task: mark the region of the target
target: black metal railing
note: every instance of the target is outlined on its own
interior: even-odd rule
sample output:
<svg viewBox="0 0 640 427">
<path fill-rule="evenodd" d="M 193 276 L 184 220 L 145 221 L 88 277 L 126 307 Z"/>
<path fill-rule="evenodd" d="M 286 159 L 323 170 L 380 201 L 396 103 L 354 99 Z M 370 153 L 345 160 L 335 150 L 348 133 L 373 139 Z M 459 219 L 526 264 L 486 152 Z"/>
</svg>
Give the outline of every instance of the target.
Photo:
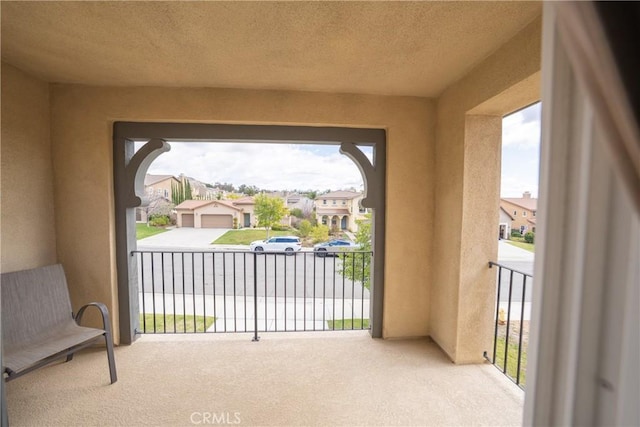
<svg viewBox="0 0 640 427">
<path fill-rule="evenodd" d="M 294 253 L 257 253 L 245 251 L 133 251 L 131 255 L 137 257 L 140 306 L 140 333 L 252 332 L 256 341 L 259 332 L 280 331 L 313 331 L 369 329 L 369 271 L 372 252 L 345 252 L 337 254 L 319 254 L 305 251 Z"/>
<path fill-rule="evenodd" d="M 523 389 L 526 382 L 526 372 L 529 329 L 531 292 L 533 281 L 532 275 L 495 262 L 489 262 L 489 268 L 497 267 L 497 279 L 496 283 L 497 291 L 494 328 L 493 350 L 490 355 L 488 351 L 484 351 L 484 357 L 492 363 L 519 386 Z"/>
</svg>

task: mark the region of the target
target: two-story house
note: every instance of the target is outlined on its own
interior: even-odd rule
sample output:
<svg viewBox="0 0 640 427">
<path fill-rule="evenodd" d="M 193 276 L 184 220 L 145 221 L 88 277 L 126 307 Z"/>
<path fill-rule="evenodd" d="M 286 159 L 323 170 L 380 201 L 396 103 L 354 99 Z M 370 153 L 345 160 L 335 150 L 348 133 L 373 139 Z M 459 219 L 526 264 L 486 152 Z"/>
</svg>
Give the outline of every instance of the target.
<svg viewBox="0 0 640 427">
<path fill-rule="evenodd" d="M 136 221 L 141 222 L 147 222 L 149 216 L 154 214 L 169 215 L 172 207 L 171 194 L 172 187 L 178 184 L 179 180 L 172 175 L 160 175 L 146 174 L 144 183 L 145 187 L 145 193 L 149 202 L 148 206 L 141 208 L 136 208 Z"/>
<path fill-rule="evenodd" d="M 314 205 L 314 201 L 306 196 L 298 193 L 286 194 L 285 199 L 287 208 L 291 211 L 293 209 L 300 209 L 305 216 L 310 215 L 313 211 Z"/>
<path fill-rule="evenodd" d="M 178 185 L 180 182 L 174 175 L 160 175 L 146 174 L 144 183 L 145 187 L 145 191 L 150 198 L 153 196 L 159 196 L 170 200 L 171 196 L 172 186 Z"/>
<path fill-rule="evenodd" d="M 360 205 L 363 195 L 361 192 L 345 191 L 334 191 L 319 196 L 315 198 L 316 218 L 317 222 L 328 226 L 332 229 L 347 230 L 355 232 L 358 228 L 358 220 L 364 219 L 364 214 L 368 211 Z"/>
<path fill-rule="evenodd" d="M 537 198 L 532 198 L 530 192 L 526 190 L 521 198 L 500 198 L 500 208 L 504 209 L 512 218 L 511 225 L 511 229 L 520 231 L 521 235 L 529 231 L 536 232 L 536 226 Z"/>
</svg>

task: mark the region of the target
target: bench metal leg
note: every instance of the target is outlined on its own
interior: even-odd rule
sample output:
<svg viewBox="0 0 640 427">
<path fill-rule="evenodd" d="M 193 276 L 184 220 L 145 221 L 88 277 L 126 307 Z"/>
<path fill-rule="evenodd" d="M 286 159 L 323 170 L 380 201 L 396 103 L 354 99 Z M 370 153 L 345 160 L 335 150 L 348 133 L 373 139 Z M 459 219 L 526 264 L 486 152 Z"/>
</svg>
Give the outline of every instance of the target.
<svg viewBox="0 0 640 427">
<path fill-rule="evenodd" d="M 1 392 L 0 417 L 0 426 L 9 426 L 7 404 L 5 390 L 5 382 L 4 378 L 0 378 L 1 387 L 0 394 Z"/>
<path fill-rule="evenodd" d="M 68 355 L 67 354 L 66 361 L 67 362 L 68 362 L 72 361 L 73 357 L 73 353 L 72 353 Z"/>
<path fill-rule="evenodd" d="M 104 334 L 107 350 L 107 354 L 109 367 L 111 384 L 115 383 L 117 380 L 117 375 L 115 363 L 113 345 L 113 341 L 109 330 Z"/>
</svg>

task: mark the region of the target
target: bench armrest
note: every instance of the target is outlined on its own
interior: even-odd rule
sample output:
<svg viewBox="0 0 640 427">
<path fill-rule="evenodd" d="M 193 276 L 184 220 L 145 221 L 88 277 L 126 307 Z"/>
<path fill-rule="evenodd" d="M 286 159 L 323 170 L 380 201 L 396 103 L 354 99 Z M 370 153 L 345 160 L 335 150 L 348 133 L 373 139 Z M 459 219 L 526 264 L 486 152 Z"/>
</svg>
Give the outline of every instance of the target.
<svg viewBox="0 0 640 427">
<path fill-rule="evenodd" d="M 80 308 L 78 312 L 74 317 L 75 321 L 79 326 L 81 324 L 81 320 L 85 310 L 90 307 L 95 307 L 99 309 L 102 317 L 103 323 L 103 329 L 111 336 L 111 325 L 109 313 L 108 309 L 105 304 L 98 302 L 92 302 L 87 304 L 86 304 Z"/>
<path fill-rule="evenodd" d="M 93 302 L 83 305 L 74 317 L 75 321 L 79 326 L 85 310 L 89 307 L 95 307 L 99 309 L 102 315 L 104 335 L 107 351 L 111 382 L 113 385 L 117 380 L 117 376 L 113 348 L 113 340 L 111 330 L 111 323 L 108 309 L 105 304 L 98 302 Z M 66 359 L 70 362 L 72 355 Z"/>
</svg>

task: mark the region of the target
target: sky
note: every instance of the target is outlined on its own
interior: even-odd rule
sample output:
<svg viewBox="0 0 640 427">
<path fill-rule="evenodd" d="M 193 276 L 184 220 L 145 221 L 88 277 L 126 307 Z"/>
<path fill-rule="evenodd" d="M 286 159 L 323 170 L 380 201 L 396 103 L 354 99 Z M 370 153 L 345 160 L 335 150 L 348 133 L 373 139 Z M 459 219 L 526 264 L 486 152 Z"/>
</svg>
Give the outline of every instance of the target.
<svg viewBox="0 0 640 427">
<path fill-rule="evenodd" d="M 539 157 L 541 128 L 540 126 L 541 104 L 537 103 L 529 107 L 507 116 L 503 119 L 502 136 L 502 163 L 501 197 L 522 197 L 523 192 L 530 191 L 533 197 L 538 198 Z"/>
<path fill-rule="evenodd" d="M 253 185 L 266 190 L 335 190 L 352 188 L 363 190 L 363 182 L 361 174 L 352 160 L 339 153 L 339 146 L 299 144 L 173 142 L 169 141 L 172 150 L 159 156 L 148 169 L 150 174 L 178 175 L 182 173 L 205 183 L 231 183 L 238 188 L 241 184 Z M 535 198 L 538 192 L 539 144 L 540 135 L 540 103 L 503 118 L 503 140 L 501 197 L 520 197 L 524 191 L 530 191 Z M 363 147 L 363 151 L 371 159 L 373 150 L 369 147 Z"/>
<path fill-rule="evenodd" d="M 154 161 L 149 169 L 150 174 L 165 174 L 178 176 L 182 173 L 205 183 L 232 183 L 236 188 L 242 184 L 253 185 L 266 190 L 335 190 L 351 188 L 363 190 L 363 179 L 354 162 L 339 152 L 339 146 L 335 145 L 246 143 L 206 143 L 170 142 L 171 150 L 161 155 Z M 372 147 L 362 147 L 363 152 L 371 159 L 372 155 Z"/>
</svg>

